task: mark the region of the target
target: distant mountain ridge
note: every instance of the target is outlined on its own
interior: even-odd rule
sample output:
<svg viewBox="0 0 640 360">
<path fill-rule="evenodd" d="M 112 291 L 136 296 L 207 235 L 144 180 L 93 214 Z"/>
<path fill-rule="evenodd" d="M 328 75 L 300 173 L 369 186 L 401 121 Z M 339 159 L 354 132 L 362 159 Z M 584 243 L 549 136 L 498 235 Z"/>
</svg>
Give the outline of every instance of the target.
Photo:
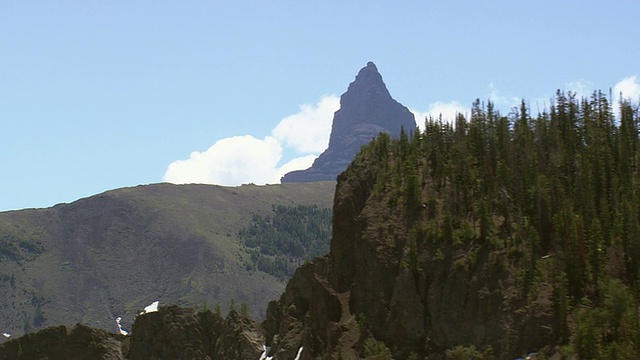
<svg viewBox="0 0 640 360">
<path fill-rule="evenodd" d="M 388 133 L 393 136 L 398 136 L 402 127 L 407 132 L 413 131 L 416 126 L 415 118 L 409 109 L 392 98 L 374 62 L 368 62 L 366 66 L 361 69 L 340 100 L 340 108 L 334 115 L 328 148 L 316 159 L 311 167 L 305 170 L 292 171 L 284 175 L 281 179 L 281 183 L 336 180 L 337 175 L 345 170 L 362 146 L 368 143 L 380 133 Z"/>
<path fill-rule="evenodd" d="M 224 187 L 211 185 L 185 185 L 157 184 L 118 189 L 50 208 L 0 212 L 0 305 L 0 332 L 6 331 L 16 336 L 50 325 L 80 322 L 115 332 L 115 317 L 122 316 L 124 328 L 129 328 L 136 312 L 156 299 L 165 304 L 214 307 L 218 303 L 226 309 L 231 298 L 238 304 L 246 303 L 254 315 L 264 314 L 267 302 L 280 294 L 284 286 L 278 279 L 256 269 L 247 269 L 251 257 L 237 233 L 251 223 L 252 216 L 272 215 L 274 205 L 286 206 L 311 205 L 326 209 L 331 207 L 335 182 L 257 186 Z"/>
</svg>

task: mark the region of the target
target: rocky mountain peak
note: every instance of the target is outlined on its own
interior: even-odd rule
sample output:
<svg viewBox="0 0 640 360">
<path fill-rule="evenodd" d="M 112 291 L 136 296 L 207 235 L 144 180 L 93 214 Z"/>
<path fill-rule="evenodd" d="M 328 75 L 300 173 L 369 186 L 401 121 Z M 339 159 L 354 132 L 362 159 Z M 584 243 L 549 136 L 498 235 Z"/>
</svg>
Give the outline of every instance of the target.
<svg viewBox="0 0 640 360">
<path fill-rule="evenodd" d="M 362 68 L 356 76 L 356 79 L 349 86 L 347 92 L 342 95 L 341 100 L 341 107 L 345 106 L 354 105 L 361 103 L 367 98 L 391 98 L 391 96 L 387 89 L 377 68 L 373 62 L 368 62 L 366 66 Z"/>
<path fill-rule="evenodd" d="M 331 134 L 328 148 L 316 159 L 311 168 L 288 173 L 281 179 L 281 183 L 292 182 L 307 182 L 329 180 L 335 180 L 338 174 L 345 170 L 361 147 L 369 142 L 381 132 L 389 133 L 393 136 L 397 136 L 402 128 L 408 131 L 413 130 L 416 125 L 414 115 L 403 105 L 392 98 L 374 62 L 368 62 L 366 66 L 361 69 L 340 100 L 340 108 L 334 115 Z"/>
</svg>

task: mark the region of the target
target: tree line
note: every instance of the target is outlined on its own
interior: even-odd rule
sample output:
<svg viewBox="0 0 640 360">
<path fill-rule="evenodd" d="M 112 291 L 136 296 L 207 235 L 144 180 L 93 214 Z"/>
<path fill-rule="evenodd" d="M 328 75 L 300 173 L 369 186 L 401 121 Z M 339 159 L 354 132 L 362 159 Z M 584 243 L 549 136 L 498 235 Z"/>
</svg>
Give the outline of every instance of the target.
<svg viewBox="0 0 640 360">
<path fill-rule="evenodd" d="M 296 206 L 272 205 L 272 214 L 262 215 L 254 214 L 250 224 L 245 228 L 239 230 L 239 237 L 248 250 L 250 260 L 246 262 L 247 269 L 263 271 L 276 277 L 282 281 L 288 280 L 299 265 L 304 261 L 327 253 L 329 249 L 329 243 L 331 235 L 332 210 L 327 208 L 320 208 L 315 205 L 300 205 Z"/>
</svg>

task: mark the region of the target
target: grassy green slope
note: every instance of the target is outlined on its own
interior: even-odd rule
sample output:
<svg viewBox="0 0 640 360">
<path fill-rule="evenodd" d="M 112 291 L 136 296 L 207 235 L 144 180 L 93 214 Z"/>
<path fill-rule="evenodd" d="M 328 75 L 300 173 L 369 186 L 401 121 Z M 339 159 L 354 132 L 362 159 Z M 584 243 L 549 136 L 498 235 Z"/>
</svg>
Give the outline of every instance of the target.
<svg viewBox="0 0 640 360">
<path fill-rule="evenodd" d="M 132 322 L 136 312 L 155 300 L 190 306 L 213 306 L 219 302 L 224 309 L 232 298 L 237 304 L 248 303 L 254 315 L 263 315 L 268 301 L 277 298 L 285 286 L 270 275 L 259 272 L 248 272 L 243 265 L 247 258 L 246 248 L 238 242 L 238 230 L 247 225 L 253 214 L 267 214 L 272 212 L 272 205 L 314 205 L 331 208 L 335 182 L 314 183 L 232 187 L 159 184 L 119 189 L 46 209 L 34 209 L 0 213 L 0 317 L 4 320 L 0 330 L 18 334 L 44 326 L 79 322 L 114 330 L 116 316 L 123 316 L 125 327 Z"/>
</svg>

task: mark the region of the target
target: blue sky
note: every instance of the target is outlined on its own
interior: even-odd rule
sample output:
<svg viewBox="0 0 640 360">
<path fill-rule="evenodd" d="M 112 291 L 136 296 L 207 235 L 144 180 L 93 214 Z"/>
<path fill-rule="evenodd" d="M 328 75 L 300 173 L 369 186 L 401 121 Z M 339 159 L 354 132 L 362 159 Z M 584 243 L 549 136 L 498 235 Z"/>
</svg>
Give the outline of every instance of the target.
<svg viewBox="0 0 640 360">
<path fill-rule="evenodd" d="M 529 101 L 533 111 L 547 103 L 557 88 L 589 93 L 592 89 L 622 89 L 629 97 L 640 98 L 640 50 L 637 25 L 640 8 L 638 1 L 309 1 L 178 1 L 0 0 L 0 169 L 0 210 L 46 207 L 120 187 L 160 182 L 204 182 L 234 185 L 245 183 L 274 183 L 284 171 L 307 166 L 326 146 L 333 112 L 339 106 L 337 100 L 367 61 L 375 62 L 393 97 L 418 114 L 468 108 L 474 98 L 493 99 L 504 114 L 522 97 Z"/>
</svg>

